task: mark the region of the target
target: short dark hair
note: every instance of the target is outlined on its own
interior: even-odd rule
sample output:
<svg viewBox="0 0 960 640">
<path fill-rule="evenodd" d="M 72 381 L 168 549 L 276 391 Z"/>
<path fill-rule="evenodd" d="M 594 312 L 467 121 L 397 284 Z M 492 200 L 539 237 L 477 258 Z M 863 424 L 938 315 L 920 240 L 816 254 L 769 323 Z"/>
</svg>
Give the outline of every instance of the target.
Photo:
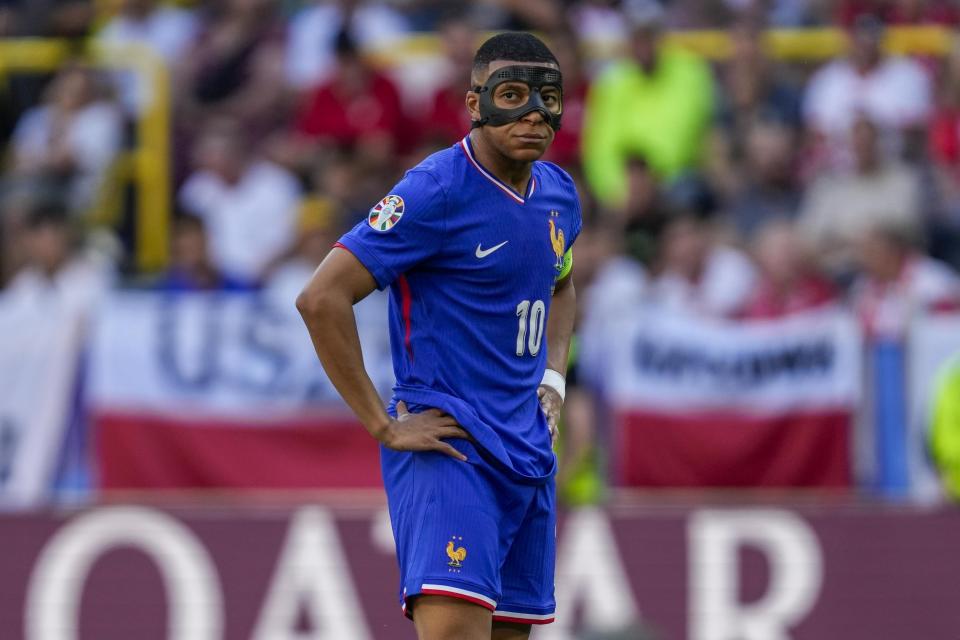
<svg viewBox="0 0 960 640">
<path fill-rule="evenodd" d="M 557 59 L 547 46 L 538 38 L 530 33 L 522 32 L 506 32 L 494 36 L 485 41 L 476 52 L 473 63 L 473 76 L 480 76 L 486 71 L 490 63 L 496 60 L 506 60 L 522 62 L 551 63 L 559 67 Z"/>
</svg>

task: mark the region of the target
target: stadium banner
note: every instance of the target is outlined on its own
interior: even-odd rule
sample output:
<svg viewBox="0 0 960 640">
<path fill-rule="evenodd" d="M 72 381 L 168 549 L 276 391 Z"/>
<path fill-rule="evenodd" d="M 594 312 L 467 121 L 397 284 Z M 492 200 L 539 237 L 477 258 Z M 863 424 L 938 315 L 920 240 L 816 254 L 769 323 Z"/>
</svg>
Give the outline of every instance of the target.
<svg viewBox="0 0 960 640">
<path fill-rule="evenodd" d="M 850 485 L 850 423 L 858 404 L 861 386 L 861 339 L 854 318 L 842 311 L 833 309 L 776 320 L 749 322 L 725 322 L 649 310 L 609 320 L 585 343 L 585 359 L 614 419 L 612 468 L 615 482 L 630 486 L 783 486 L 844 487 Z"/>
<path fill-rule="evenodd" d="M 317 360 L 304 326 L 290 299 L 279 305 L 266 295 L 248 293 L 206 294 L 119 292 L 108 299 L 100 312 L 90 352 L 89 401 L 96 441 L 98 473 L 101 488 L 288 488 L 380 486 L 378 449 L 339 398 Z M 380 393 L 388 396 L 393 383 L 384 298 L 378 292 L 355 308 L 366 362 Z"/>
<path fill-rule="evenodd" d="M 955 601 L 960 562 L 955 543 L 960 537 L 960 511 L 914 509 L 866 504 L 738 505 L 646 504 L 618 502 L 606 508 L 571 511 L 560 518 L 556 588 L 557 621 L 534 632 L 539 640 L 609 637 L 666 640 L 903 640 L 953 640 L 960 625 L 960 612 Z M 43 640 L 70 638 L 174 640 L 413 640 L 413 625 L 399 613 L 397 572 L 387 517 L 382 507 L 341 493 L 339 503 L 274 506 L 175 505 L 162 508 L 123 504 L 100 506 L 77 512 L 0 515 L 0 632 L 4 637 Z"/>
<path fill-rule="evenodd" d="M 85 339 L 83 313 L 78 307 L 57 303 L 55 298 L 0 300 L 0 378 L 0 508 L 26 508 L 46 504 L 51 496 L 63 443 L 71 423 L 79 415 L 76 401 L 79 367 Z"/>
</svg>

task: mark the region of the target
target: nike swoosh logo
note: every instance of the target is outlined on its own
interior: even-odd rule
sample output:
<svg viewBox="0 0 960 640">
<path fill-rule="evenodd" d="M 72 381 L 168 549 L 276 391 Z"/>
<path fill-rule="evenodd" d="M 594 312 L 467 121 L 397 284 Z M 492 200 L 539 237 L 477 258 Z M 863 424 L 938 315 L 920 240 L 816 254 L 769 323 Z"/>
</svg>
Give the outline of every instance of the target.
<svg viewBox="0 0 960 640">
<path fill-rule="evenodd" d="M 508 243 L 508 240 L 487 249 L 482 249 L 480 244 L 478 244 L 475 254 L 478 259 L 481 259 L 486 257 L 493 253 Z"/>
</svg>

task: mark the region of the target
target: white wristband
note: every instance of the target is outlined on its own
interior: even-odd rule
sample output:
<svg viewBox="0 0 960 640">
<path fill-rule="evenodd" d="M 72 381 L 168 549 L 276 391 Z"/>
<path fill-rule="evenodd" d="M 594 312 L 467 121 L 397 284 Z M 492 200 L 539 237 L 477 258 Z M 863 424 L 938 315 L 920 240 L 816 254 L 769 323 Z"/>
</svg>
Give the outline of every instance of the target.
<svg viewBox="0 0 960 640">
<path fill-rule="evenodd" d="M 546 369 L 540 384 L 547 386 L 555 390 L 560 395 L 561 400 L 565 400 L 565 388 L 566 384 L 564 376 L 558 372 L 552 369 Z"/>
</svg>

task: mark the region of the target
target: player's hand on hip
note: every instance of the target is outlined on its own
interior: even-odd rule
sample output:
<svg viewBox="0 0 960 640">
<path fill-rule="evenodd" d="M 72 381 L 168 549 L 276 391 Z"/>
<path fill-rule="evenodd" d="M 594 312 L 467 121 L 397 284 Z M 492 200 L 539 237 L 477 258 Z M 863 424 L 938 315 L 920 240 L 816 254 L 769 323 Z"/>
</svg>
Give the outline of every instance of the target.
<svg viewBox="0 0 960 640">
<path fill-rule="evenodd" d="M 410 413 L 402 400 L 397 405 L 397 418 L 391 421 L 379 439 L 387 448 L 403 451 L 437 451 L 466 462 L 466 456 L 444 440 L 451 438 L 471 439 L 468 433 L 460 427 L 454 417 L 437 409 L 432 409 L 419 413 Z"/>
<path fill-rule="evenodd" d="M 540 403 L 541 408 L 546 417 L 551 437 L 551 444 L 555 446 L 558 435 L 558 424 L 562 410 L 563 404 L 563 400 L 557 391 L 551 387 L 546 385 L 542 385 L 538 387 L 537 393 Z"/>
</svg>

